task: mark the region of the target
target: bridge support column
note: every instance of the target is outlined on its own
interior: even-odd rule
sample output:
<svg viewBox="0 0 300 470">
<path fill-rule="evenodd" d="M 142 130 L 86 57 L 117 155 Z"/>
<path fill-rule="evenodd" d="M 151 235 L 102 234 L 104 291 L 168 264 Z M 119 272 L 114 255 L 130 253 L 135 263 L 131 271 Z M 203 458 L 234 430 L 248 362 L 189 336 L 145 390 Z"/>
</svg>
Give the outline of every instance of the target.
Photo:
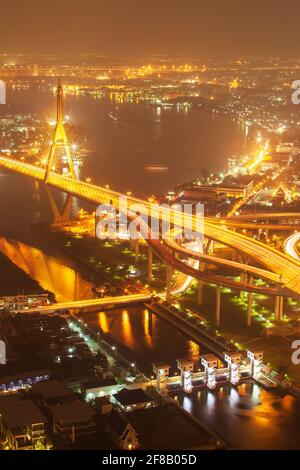
<svg viewBox="0 0 300 470">
<path fill-rule="evenodd" d="M 133 251 L 135 250 L 135 239 L 130 236 L 129 240 L 130 246 L 130 250 Z"/>
<path fill-rule="evenodd" d="M 282 295 L 280 298 L 279 313 L 279 321 L 281 321 L 283 317 L 283 312 L 284 302 L 284 298 Z"/>
<path fill-rule="evenodd" d="M 212 239 L 208 239 L 207 243 L 204 249 L 205 254 L 213 254 L 214 250 L 214 240 Z"/>
<path fill-rule="evenodd" d="M 198 282 L 197 291 L 197 303 L 199 306 L 203 305 L 203 281 L 199 280 Z"/>
<path fill-rule="evenodd" d="M 277 321 L 281 321 L 283 316 L 283 304 L 284 300 L 283 296 L 276 296 L 275 301 L 275 320 Z"/>
<path fill-rule="evenodd" d="M 171 287 L 173 270 L 172 266 L 168 264 L 166 267 L 166 282 L 167 286 L 166 295 L 166 300 L 169 301 L 171 300 Z"/>
<path fill-rule="evenodd" d="M 216 288 L 216 299 L 215 316 L 215 320 L 216 326 L 220 327 L 220 321 L 221 297 L 221 288 L 222 287 L 218 286 Z"/>
<path fill-rule="evenodd" d="M 204 282 L 200 280 L 198 280 L 197 293 L 197 303 L 200 307 L 203 303 L 203 294 Z M 199 265 L 199 269 L 202 273 L 205 269 L 205 264 L 202 260 Z"/>
<path fill-rule="evenodd" d="M 247 282 L 247 273 L 243 272 L 240 275 L 240 283 L 242 284 L 246 284 Z M 245 291 L 241 290 L 240 293 L 240 298 L 243 299 L 245 298 Z"/>
<path fill-rule="evenodd" d="M 56 224 L 58 224 L 66 222 L 70 220 L 70 216 L 72 205 L 73 200 L 73 196 L 70 194 L 67 195 L 63 208 L 62 213 L 58 207 L 53 195 L 47 184 L 46 186 L 46 190 L 49 200 L 53 215 L 55 225 Z"/>
<path fill-rule="evenodd" d="M 275 318 L 276 322 L 278 320 L 279 306 L 279 296 L 276 296 L 275 299 Z"/>
<path fill-rule="evenodd" d="M 247 316 L 247 326 L 251 326 L 252 320 L 252 307 L 253 297 L 253 293 L 249 291 L 248 294 L 248 299 Z M 249 279 L 249 284 L 251 284 L 253 283 L 253 279 L 251 276 Z"/>
<path fill-rule="evenodd" d="M 151 246 L 149 244 L 148 247 L 148 278 L 150 282 L 152 280 L 153 270 L 153 251 Z"/>
<path fill-rule="evenodd" d="M 135 263 L 138 264 L 139 262 L 139 248 L 140 242 L 138 237 L 135 241 L 134 239 L 134 243 L 135 259 Z"/>
</svg>

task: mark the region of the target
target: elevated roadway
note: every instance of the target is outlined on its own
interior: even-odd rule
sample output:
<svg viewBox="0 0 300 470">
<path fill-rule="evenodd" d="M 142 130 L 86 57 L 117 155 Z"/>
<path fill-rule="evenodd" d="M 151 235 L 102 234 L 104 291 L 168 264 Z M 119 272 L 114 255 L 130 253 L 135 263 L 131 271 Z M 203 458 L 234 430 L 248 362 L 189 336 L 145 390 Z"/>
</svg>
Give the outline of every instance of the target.
<svg viewBox="0 0 300 470">
<path fill-rule="evenodd" d="M 268 270 L 280 276 L 282 285 L 280 289 L 281 295 L 287 295 L 300 297 L 300 262 L 291 258 L 269 246 L 211 222 L 204 220 L 203 222 L 205 236 L 235 249 L 253 259 Z M 124 195 L 115 191 L 95 185 L 50 172 L 47 184 L 75 196 L 97 204 L 101 203 L 114 205 L 117 209 L 122 210 L 119 206 L 120 200 Z M 176 259 L 172 254 L 167 252 L 161 241 L 148 239 L 147 242 L 152 244 L 155 251 L 162 259 L 187 275 L 210 282 L 225 286 L 238 288 L 233 281 L 224 279 L 214 279 L 214 275 L 210 281 L 208 276 L 200 273 L 194 268 Z M 44 181 L 45 175 L 45 169 L 5 157 L 0 157 L 0 166 L 40 181 Z M 131 196 L 126 198 L 128 206 L 136 205 L 135 211 L 139 211 L 142 217 L 148 218 L 151 210 L 151 203 Z M 170 212 L 173 218 L 181 217 L 181 212 L 161 208 L 160 215 L 162 220 L 170 220 Z M 191 215 L 186 217 L 190 224 L 195 230 L 198 226 L 196 216 Z M 264 291 L 256 286 L 245 285 L 245 290 L 260 292 Z M 270 275 L 270 281 L 274 281 L 274 277 Z M 271 292 L 274 293 L 274 289 L 270 288 Z"/>
</svg>

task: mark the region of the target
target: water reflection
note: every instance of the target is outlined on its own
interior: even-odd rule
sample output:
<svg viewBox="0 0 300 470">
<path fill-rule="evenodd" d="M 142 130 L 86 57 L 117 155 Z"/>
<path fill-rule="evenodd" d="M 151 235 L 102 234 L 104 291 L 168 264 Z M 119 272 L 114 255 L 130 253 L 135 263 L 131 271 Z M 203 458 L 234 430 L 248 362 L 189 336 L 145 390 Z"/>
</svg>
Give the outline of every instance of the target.
<svg viewBox="0 0 300 470">
<path fill-rule="evenodd" d="M 57 301 L 65 301 L 78 300 L 84 298 L 92 298 L 93 294 L 91 289 L 92 285 L 81 277 L 75 270 L 63 265 L 60 261 L 53 257 L 47 255 L 42 251 L 25 243 L 0 237 L 0 252 L 5 255 L 8 259 L 21 269 L 32 279 L 38 282 L 42 288 L 55 294 Z"/>
<path fill-rule="evenodd" d="M 143 312 L 143 321 L 145 340 L 146 342 L 148 347 L 153 347 L 153 321 L 155 321 L 154 315 L 147 309 L 146 308 Z"/>
<path fill-rule="evenodd" d="M 181 392 L 175 394 L 177 401 L 189 412 L 209 426 L 229 443 L 230 447 L 249 449 L 295 449 L 299 447 L 300 437 L 300 402 L 291 396 L 282 397 L 273 392 L 268 392 L 255 383 L 245 383 L 236 387 L 225 385 L 213 391 L 205 389 L 193 391 L 188 398 Z"/>
<path fill-rule="evenodd" d="M 125 310 L 121 309 L 105 312 L 101 312 L 97 314 L 91 313 L 84 314 L 84 320 L 93 328 L 100 331 L 109 337 L 111 344 L 116 345 L 121 352 L 129 359 L 137 363 L 138 367 L 150 376 L 152 373 L 152 368 L 151 363 L 159 361 L 167 361 L 172 367 L 174 373 L 176 369 L 176 359 L 181 358 L 188 357 L 196 359 L 200 350 L 199 346 L 185 338 L 176 330 L 167 323 L 150 312 L 149 310 L 142 307 L 133 307 Z"/>
</svg>

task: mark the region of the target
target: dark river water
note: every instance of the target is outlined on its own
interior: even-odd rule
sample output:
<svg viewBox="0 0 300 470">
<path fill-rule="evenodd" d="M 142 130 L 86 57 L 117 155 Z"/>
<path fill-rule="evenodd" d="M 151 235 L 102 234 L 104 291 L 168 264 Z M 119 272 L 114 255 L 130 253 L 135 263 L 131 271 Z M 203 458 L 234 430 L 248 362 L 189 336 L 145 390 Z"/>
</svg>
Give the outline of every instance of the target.
<svg viewBox="0 0 300 470">
<path fill-rule="evenodd" d="M 153 193 L 163 194 L 175 185 L 200 176 L 203 169 L 222 171 L 229 156 L 244 151 L 244 132 L 231 120 L 224 118 L 215 118 L 198 108 L 185 111 L 172 109 L 159 111 L 143 104 L 116 103 L 108 99 L 97 100 L 86 97 L 68 97 L 66 101 L 66 109 L 75 122 L 85 126 L 94 151 L 88 158 L 88 165 L 94 179 L 123 191 L 131 190 L 137 195 L 147 196 Z M 217 391 L 195 390 L 191 395 L 175 394 L 182 406 L 224 437 L 233 448 L 285 448 L 300 448 L 300 402 L 290 396 L 283 397 L 265 391 L 255 383 L 235 387 L 225 386 Z M 49 206 L 42 186 L 21 176 L 9 174 L 0 174 L 0 251 L 42 287 L 55 293 L 58 298 L 72 298 L 75 281 L 82 295 L 90 295 L 90 284 L 76 272 L 76 267 L 66 266 L 65 260 L 57 253 L 48 256 L 46 242 L 29 227 L 32 222 L 49 218 L 50 214 Z M 184 337 L 161 319 L 153 316 L 144 308 L 132 308 L 111 312 L 101 312 L 85 315 L 85 321 L 95 329 L 99 330 L 131 360 L 151 376 L 151 362 L 166 361 L 175 369 L 177 358 L 189 356 L 195 359 L 206 352 L 201 344 L 196 344 Z M 49 118 L 54 115 L 53 95 L 33 89 L 7 94 L 13 109 L 38 112 Z M 145 171 L 145 165 L 166 165 L 168 172 L 151 174 Z M 15 290 L 20 289 L 20 277 L 15 275 Z M 7 242 L 6 237 L 14 239 L 17 243 Z M 111 111 L 117 120 L 109 118 Z M 0 270 L 5 270 L 5 263 L 0 265 Z"/>
<path fill-rule="evenodd" d="M 168 108 L 164 109 L 151 106 L 144 103 L 120 103 L 108 98 L 95 99 L 89 96 L 74 96 L 68 95 L 65 99 L 65 113 L 69 115 L 73 123 L 82 125 L 86 129 L 89 142 L 94 150 L 94 155 L 89 158 L 88 166 L 93 176 L 119 190 L 126 191 L 132 190 L 137 195 L 146 196 L 153 193 L 162 194 L 177 185 L 201 176 L 203 169 L 209 172 L 222 171 L 227 164 L 227 158 L 233 155 L 243 153 L 245 141 L 244 130 L 232 120 L 222 116 L 216 117 L 197 106 L 187 109 Z M 48 120 L 55 117 L 55 102 L 53 94 L 34 88 L 27 90 L 8 92 L 8 101 L 14 107 L 40 113 Z M 145 165 L 163 165 L 169 170 L 158 174 L 145 171 Z"/>
</svg>

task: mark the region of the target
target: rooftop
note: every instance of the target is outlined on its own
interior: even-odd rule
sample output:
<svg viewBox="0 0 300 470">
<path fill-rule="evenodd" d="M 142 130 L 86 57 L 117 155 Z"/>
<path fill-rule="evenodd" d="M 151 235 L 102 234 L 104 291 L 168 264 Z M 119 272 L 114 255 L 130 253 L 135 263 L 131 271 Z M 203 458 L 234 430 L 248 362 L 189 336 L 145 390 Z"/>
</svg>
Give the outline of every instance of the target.
<svg viewBox="0 0 300 470">
<path fill-rule="evenodd" d="M 72 422 L 83 421 L 91 419 L 96 414 L 90 405 L 82 401 L 77 400 L 66 404 L 51 406 L 50 409 L 52 415 L 55 420 Z"/>
<path fill-rule="evenodd" d="M 110 427 L 118 436 L 122 436 L 122 435 L 129 424 L 128 422 L 122 414 L 113 409 L 109 415 L 106 425 Z"/>
<path fill-rule="evenodd" d="M 150 402 L 156 401 L 154 399 L 145 393 L 143 389 L 139 388 L 140 389 L 132 389 L 134 390 L 124 389 L 122 390 L 113 397 L 122 405 L 125 406 Z"/>
<path fill-rule="evenodd" d="M 34 424 L 41 423 L 46 423 L 47 421 L 45 417 L 41 412 L 37 406 L 31 401 L 27 400 L 14 400 L 10 402 L 0 402 L 0 414 L 7 427 L 12 428 Z"/>
<path fill-rule="evenodd" d="M 35 379 L 38 377 L 43 377 L 48 376 L 48 378 L 51 374 L 50 370 L 44 369 L 40 369 L 42 370 L 37 370 L 25 372 L 7 376 L 1 377 L 0 378 L 0 385 L 5 384 L 16 383 L 19 381 L 23 381 L 29 379 Z"/>
<path fill-rule="evenodd" d="M 107 386 L 112 386 L 117 385 L 117 381 L 112 377 L 107 377 L 107 378 L 95 380 L 87 381 L 82 383 L 82 385 L 86 390 L 90 389 L 99 388 Z"/>
<path fill-rule="evenodd" d="M 72 391 L 64 384 L 63 383 L 56 380 L 49 380 L 51 381 L 46 381 L 37 383 L 32 386 L 32 391 L 46 400 L 58 397 L 68 397 L 73 395 Z"/>
<path fill-rule="evenodd" d="M 218 359 L 214 354 L 208 353 L 209 354 L 205 354 L 201 356 L 201 359 L 203 359 L 208 362 L 211 361 L 217 361 Z"/>
</svg>

